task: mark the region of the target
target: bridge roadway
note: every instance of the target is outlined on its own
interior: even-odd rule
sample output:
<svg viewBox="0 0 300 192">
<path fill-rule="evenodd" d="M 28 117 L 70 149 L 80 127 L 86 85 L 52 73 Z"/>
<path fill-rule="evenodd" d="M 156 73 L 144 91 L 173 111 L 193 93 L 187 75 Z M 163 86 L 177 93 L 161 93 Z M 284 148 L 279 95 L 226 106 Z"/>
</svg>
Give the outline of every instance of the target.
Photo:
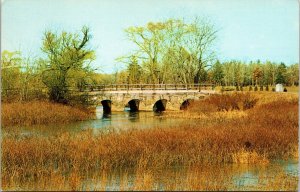
<svg viewBox="0 0 300 192">
<path fill-rule="evenodd" d="M 128 86 L 128 84 L 124 85 L 120 85 L 106 86 L 99 86 L 95 88 L 89 87 L 88 90 L 83 92 L 87 96 L 88 104 L 95 106 L 103 105 L 104 112 L 119 111 L 124 111 L 124 107 L 130 108 L 131 111 L 136 111 L 140 110 L 147 111 L 157 111 L 174 110 L 178 110 L 186 108 L 191 102 L 195 100 L 202 99 L 211 94 L 215 94 L 212 84 L 203 86 L 203 84 L 185 85 L 162 84 L 156 85 L 153 84 L 149 85 Z"/>
</svg>

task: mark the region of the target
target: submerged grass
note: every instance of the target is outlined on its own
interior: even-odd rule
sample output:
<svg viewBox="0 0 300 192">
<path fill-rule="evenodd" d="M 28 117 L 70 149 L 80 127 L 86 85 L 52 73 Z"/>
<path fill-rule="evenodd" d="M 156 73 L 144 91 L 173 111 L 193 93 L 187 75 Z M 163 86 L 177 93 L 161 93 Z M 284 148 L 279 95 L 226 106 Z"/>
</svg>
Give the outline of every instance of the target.
<svg viewBox="0 0 300 192">
<path fill-rule="evenodd" d="M 23 125 L 45 124 L 52 123 L 58 123 L 76 121 L 85 120 L 91 117 L 92 113 L 89 110 L 82 107 L 73 107 L 51 102 L 45 101 L 32 101 L 23 103 L 19 102 L 13 103 L 2 103 L 2 115 L 1 124 L 2 126 Z"/>
<path fill-rule="evenodd" d="M 200 110 L 208 103 L 203 102 L 195 103 L 190 111 L 184 113 L 189 114 L 205 114 L 205 118 L 201 118 L 174 127 L 164 128 L 154 127 L 150 129 L 119 131 L 113 131 L 106 133 L 94 134 L 92 130 L 84 131 L 80 134 L 60 133 L 48 137 L 13 135 L 9 135 L 4 138 L 2 144 L 2 184 L 4 189 L 15 189 L 19 186 L 23 189 L 48 190 L 52 189 L 46 184 L 58 182 L 58 186 L 65 190 L 83 190 L 84 178 L 89 178 L 93 175 L 101 175 L 101 182 L 108 180 L 107 175 L 110 171 L 119 169 L 123 170 L 130 169 L 138 170 L 139 179 L 133 185 L 133 190 L 152 190 L 158 188 L 154 184 L 154 179 L 150 169 L 160 169 L 177 166 L 193 167 L 192 166 L 216 167 L 229 164 L 257 164 L 266 165 L 277 159 L 298 159 L 298 103 L 297 96 L 284 97 L 278 96 L 275 100 L 274 95 L 266 103 L 261 95 L 255 95 L 257 102 L 252 108 L 242 111 L 243 115 L 233 118 L 239 109 L 218 110 L 218 105 L 212 105 L 213 107 L 210 112 Z M 215 183 L 207 183 L 210 177 L 205 174 L 195 174 L 191 172 L 185 183 L 183 190 L 226 190 L 225 181 L 231 179 L 221 174 L 219 181 L 214 175 Z M 284 179 L 289 183 L 291 178 L 283 173 L 277 181 L 276 179 L 278 175 L 274 175 L 268 190 L 278 190 L 273 187 Z M 284 189 L 295 190 L 297 185 L 293 176 L 292 184 L 278 189 Z M 166 189 L 182 189 L 175 183 L 169 183 Z M 29 183 L 35 183 L 35 186 L 30 186 Z M 232 98 L 226 96 L 227 101 Z M 229 102 L 229 107 L 233 104 Z"/>
</svg>

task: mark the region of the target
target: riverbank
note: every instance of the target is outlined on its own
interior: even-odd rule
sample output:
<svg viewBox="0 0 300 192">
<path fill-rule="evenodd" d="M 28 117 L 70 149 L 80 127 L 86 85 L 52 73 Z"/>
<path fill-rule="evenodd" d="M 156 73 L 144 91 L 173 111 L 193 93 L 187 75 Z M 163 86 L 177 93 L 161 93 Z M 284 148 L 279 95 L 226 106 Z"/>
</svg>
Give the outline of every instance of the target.
<svg viewBox="0 0 300 192">
<path fill-rule="evenodd" d="M 1 106 L 2 115 L 1 116 L 1 126 L 24 125 L 48 124 L 51 123 L 65 123 L 75 121 L 80 121 L 89 119 L 94 116 L 94 112 L 85 108 L 81 107 L 74 107 L 47 101 L 32 101 L 28 102 L 20 103 L 22 102 L 8 103 L 2 103 Z"/>
<path fill-rule="evenodd" d="M 248 116 L 249 109 L 256 110 L 258 114 L 265 111 L 259 111 L 261 106 L 266 104 L 270 104 L 283 101 L 284 102 L 293 102 L 296 106 L 299 98 L 298 94 L 294 92 L 290 93 L 262 92 L 228 92 L 220 95 L 213 95 L 204 100 L 195 100 L 188 106 L 188 110 L 180 111 L 167 111 L 162 118 L 171 118 L 194 119 L 199 119 L 206 120 L 204 119 L 212 120 L 212 114 L 216 121 L 219 118 L 234 119 L 236 118 Z M 286 108 L 283 103 L 280 108 Z"/>
<path fill-rule="evenodd" d="M 188 114 L 204 114 L 205 118 L 199 117 L 171 127 L 160 128 L 159 126 L 147 129 L 112 130 L 107 133 L 94 134 L 92 130 L 83 131 L 79 134 L 61 133 L 47 137 L 14 135 L 7 135 L 2 141 L 2 184 L 5 189 L 16 189 L 39 190 L 52 189 L 48 181 L 59 184 L 62 190 L 80 190 L 86 185 L 86 181 L 92 178 L 108 179 L 108 173 L 117 170 L 125 171 L 132 169 L 137 171 L 141 179 L 133 184 L 134 189 L 156 189 L 151 182 L 153 170 L 160 170 L 175 167 L 196 167 L 200 166 L 208 169 L 212 166 L 219 167 L 226 165 L 260 165 L 266 168 L 278 160 L 293 160 L 298 162 L 298 95 L 277 94 L 277 95 L 250 97 L 245 96 L 244 100 L 239 95 L 238 106 L 242 105 L 241 101 L 252 101 L 258 99 L 253 106 L 244 110 L 243 108 L 231 110 L 232 105 L 236 107 L 234 101 L 238 96 L 217 98 L 227 100 L 229 106 L 228 111 L 216 108 L 221 102 L 215 98 L 210 102 L 206 100 L 201 101 L 185 112 L 187 118 Z M 283 171 L 274 171 L 274 178 L 263 180 L 265 190 L 297 190 L 298 176 L 289 176 Z M 207 182 L 205 186 L 200 186 L 196 183 L 187 183 L 187 190 L 210 190 L 214 189 L 225 190 L 226 186 L 216 186 Z M 207 176 L 201 179 L 207 178 L 212 179 L 211 183 L 220 183 L 223 179 L 230 180 L 225 173 L 216 178 Z M 168 183 L 170 189 L 180 189 L 173 183 Z M 121 181 L 127 179 L 122 176 Z M 211 107 L 208 111 L 206 105 Z M 286 182 L 291 184 L 285 186 Z M 276 173 L 280 173 L 279 177 Z"/>
</svg>

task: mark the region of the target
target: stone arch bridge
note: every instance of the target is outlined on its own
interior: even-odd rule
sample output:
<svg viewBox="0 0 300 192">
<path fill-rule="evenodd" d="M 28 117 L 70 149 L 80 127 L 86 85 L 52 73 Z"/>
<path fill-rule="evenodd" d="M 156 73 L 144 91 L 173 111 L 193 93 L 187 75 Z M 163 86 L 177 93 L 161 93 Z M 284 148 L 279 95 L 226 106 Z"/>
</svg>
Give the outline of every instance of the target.
<svg viewBox="0 0 300 192">
<path fill-rule="evenodd" d="M 146 111 L 154 111 L 177 110 L 184 109 L 194 100 L 202 99 L 211 94 L 215 93 L 213 84 L 167 84 L 115 84 L 111 85 L 107 85 L 87 86 L 79 93 L 86 96 L 88 104 L 92 106 L 97 106 L 102 105 L 104 112 L 108 113 L 112 111 L 124 111 L 124 107 L 131 111 L 137 111 L 141 110 Z"/>
</svg>

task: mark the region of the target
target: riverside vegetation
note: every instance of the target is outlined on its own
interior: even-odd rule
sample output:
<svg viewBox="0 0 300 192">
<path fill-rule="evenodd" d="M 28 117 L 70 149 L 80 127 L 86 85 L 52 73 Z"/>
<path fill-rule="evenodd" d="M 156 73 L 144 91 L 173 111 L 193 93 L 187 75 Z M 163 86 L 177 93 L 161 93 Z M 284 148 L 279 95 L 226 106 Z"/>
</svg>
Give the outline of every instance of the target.
<svg viewBox="0 0 300 192">
<path fill-rule="evenodd" d="M 203 100 L 196 101 L 179 117 L 193 119 L 193 121 L 166 128 L 155 127 L 147 129 L 113 130 L 107 133 L 94 134 L 91 130 L 82 131 L 79 135 L 66 132 L 44 137 L 36 135 L 8 134 L 3 137 L 2 146 L 2 186 L 4 190 L 52 190 L 104 190 L 113 182 L 116 189 L 127 190 L 215 190 L 238 189 L 232 182 L 234 175 L 238 169 L 232 169 L 232 166 L 260 166 L 265 169 L 274 162 L 278 160 L 293 160 L 298 161 L 298 95 L 290 93 L 252 93 L 242 94 L 242 93 L 215 95 Z M 273 173 L 274 177 L 267 178 L 263 175 L 259 175 L 258 184 L 244 190 L 297 190 L 298 176 L 288 174 L 280 167 L 276 167 Z M 178 117 L 180 113 L 174 112 L 167 112 L 162 118 Z M 81 119 L 84 114 L 74 111 L 76 118 Z M 5 110 L 16 109 L 13 105 L 3 106 Z M 177 172 L 171 172 L 178 167 L 183 167 L 185 171 Z M 27 119 L 36 118 L 36 113 L 29 113 Z M 156 186 L 160 177 L 164 186 Z M 166 179 L 167 175 L 174 178 L 176 182 Z M 42 123 L 43 120 L 24 121 Z M 11 118 L 4 122 L 9 124 Z M 63 107 L 58 105 L 54 107 Z"/>
<path fill-rule="evenodd" d="M 1 122 L 2 126 L 21 125 L 47 124 L 52 123 L 57 123 L 77 121 L 84 120 L 91 118 L 94 113 L 86 108 L 77 106 L 78 107 L 73 107 L 47 101 L 31 101 L 22 103 L 18 102 L 8 103 L 2 103 L 2 117 Z"/>
</svg>

